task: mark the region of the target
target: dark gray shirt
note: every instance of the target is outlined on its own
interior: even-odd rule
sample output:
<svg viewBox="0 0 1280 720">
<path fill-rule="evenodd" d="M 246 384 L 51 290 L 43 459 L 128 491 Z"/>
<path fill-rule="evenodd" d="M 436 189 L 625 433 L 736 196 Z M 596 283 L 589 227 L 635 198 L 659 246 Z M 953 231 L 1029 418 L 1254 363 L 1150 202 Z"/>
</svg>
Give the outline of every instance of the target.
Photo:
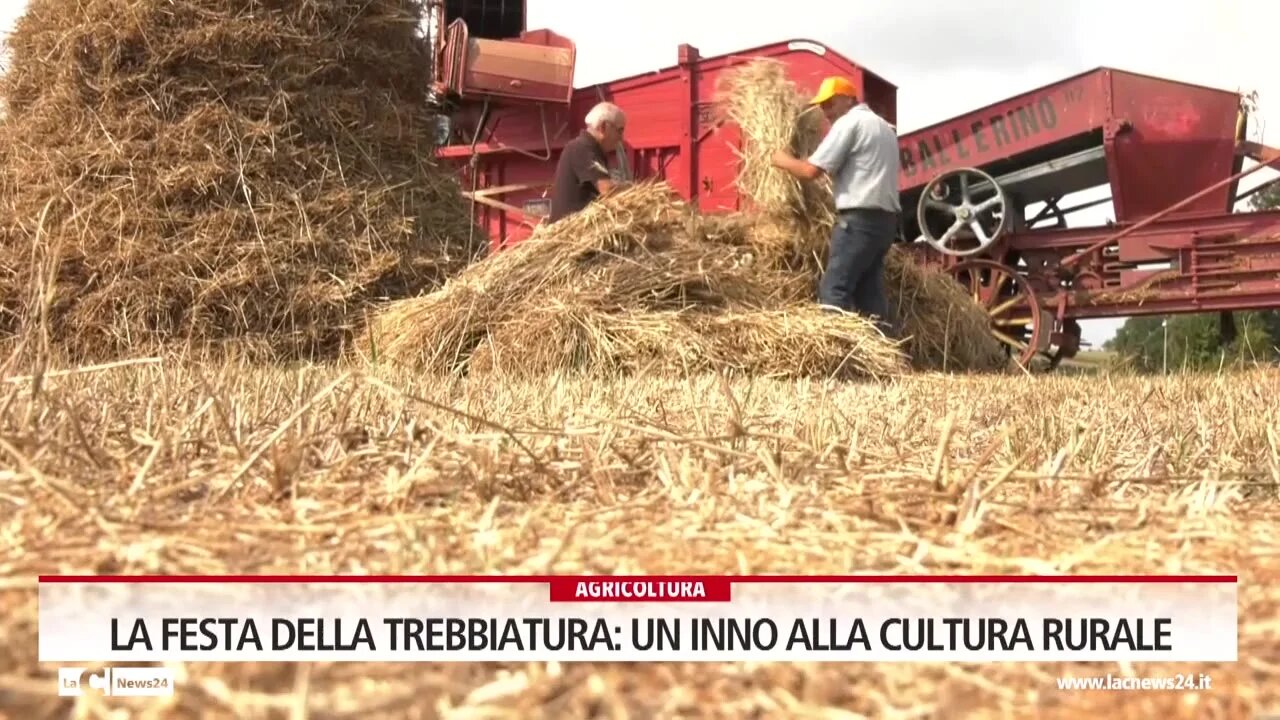
<svg viewBox="0 0 1280 720">
<path fill-rule="evenodd" d="M 554 222 L 568 215 L 582 210 L 599 195 L 596 181 L 609 178 L 605 153 L 596 138 L 585 131 L 569 143 L 563 149 L 556 168 L 551 196 L 551 205 L 548 221 Z"/>
</svg>

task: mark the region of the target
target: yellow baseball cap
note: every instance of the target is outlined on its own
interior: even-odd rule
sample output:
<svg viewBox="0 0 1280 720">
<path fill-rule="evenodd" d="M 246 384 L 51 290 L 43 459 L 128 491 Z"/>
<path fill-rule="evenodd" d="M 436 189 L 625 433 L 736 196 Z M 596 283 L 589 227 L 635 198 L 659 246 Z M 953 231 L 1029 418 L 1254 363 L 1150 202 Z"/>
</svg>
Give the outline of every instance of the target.
<svg viewBox="0 0 1280 720">
<path fill-rule="evenodd" d="M 838 95 L 842 95 L 857 99 L 856 90 L 852 82 L 845 77 L 833 76 L 823 80 L 817 93 L 810 102 L 811 105 L 817 105 L 825 102 Z"/>
</svg>

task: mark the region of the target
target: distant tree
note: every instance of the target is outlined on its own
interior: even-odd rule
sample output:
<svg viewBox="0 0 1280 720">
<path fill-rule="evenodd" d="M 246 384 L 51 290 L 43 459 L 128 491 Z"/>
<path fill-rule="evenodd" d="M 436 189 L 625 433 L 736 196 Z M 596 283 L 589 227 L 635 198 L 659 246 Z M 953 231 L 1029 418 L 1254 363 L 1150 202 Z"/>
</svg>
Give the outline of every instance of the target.
<svg viewBox="0 0 1280 720">
<path fill-rule="evenodd" d="M 1131 357 L 1137 368 L 1145 370 L 1159 369 L 1162 361 L 1163 325 L 1165 318 L 1158 316 L 1130 317 L 1116 332 L 1114 336 L 1104 343 L 1104 348 L 1124 356 Z"/>
<path fill-rule="evenodd" d="M 1256 211 L 1260 211 L 1280 208 L 1280 183 L 1276 183 L 1256 193 L 1249 198 L 1249 203 L 1252 210 Z"/>
<path fill-rule="evenodd" d="M 1250 198 L 1250 205 L 1252 210 L 1257 211 L 1280 209 L 1280 181 L 1257 193 Z M 1261 322 L 1269 338 L 1272 345 L 1280 345 L 1280 310 L 1272 310 L 1259 313 Z M 1276 350 L 1277 354 L 1280 355 L 1280 350 Z"/>
<path fill-rule="evenodd" d="M 1275 360 L 1280 354 L 1264 320 L 1275 313 L 1235 313 L 1236 339 L 1225 347 L 1220 341 L 1219 317 L 1216 313 L 1170 316 L 1155 316 L 1130 318 L 1105 345 L 1107 349 L 1129 359 L 1138 370 L 1159 372 L 1167 366 L 1170 371 L 1187 370 L 1214 370 L 1220 367 Z"/>
</svg>

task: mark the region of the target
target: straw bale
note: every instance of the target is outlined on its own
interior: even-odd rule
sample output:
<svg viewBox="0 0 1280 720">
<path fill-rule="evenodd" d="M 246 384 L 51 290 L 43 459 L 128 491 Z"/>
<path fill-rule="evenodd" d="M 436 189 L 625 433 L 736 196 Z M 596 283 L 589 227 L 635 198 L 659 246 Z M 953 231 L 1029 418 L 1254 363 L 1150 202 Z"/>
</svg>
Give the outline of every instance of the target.
<svg viewBox="0 0 1280 720">
<path fill-rule="evenodd" d="M 485 238 L 472 228 L 452 177 L 432 164 L 433 119 L 425 102 L 431 62 L 417 31 L 420 9 L 418 0 L 299 0 L 282 4 L 221 0 L 33 0 L 10 36 L 10 69 L 0 85 L 7 120 L 0 129 L 0 218 L 0 331 L 16 332 L 35 310 L 28 288 L 38 279 L 32 251 L 57 267 L 49 325 L 53 338 L 73 355 L 92 357 L 134 352 L 144 344 L 247 341 L 282 357 L 324 356 L 338 349 L 370 300 L 409 296 L 431 288 L 475 257 Z"/>
<path fill-rule="evenodd" d="M 770 220 L 752 225 L 750 216 L 705 216 L 695 213 L 664 185 L 646 182 L 605 199 L 558 224 L 543 226 L 528 240 L 468 268 L 435 293 L 393 303 L 374 317 L 357 347 L 367 358 L 444 372 L 505 369 L 536 374 L 568 369 L 616 372 L 661 368 L 688 371 L 719 368 L 768 375 L 886 376 L 902 370 L 904 349 L 918 367 L 947 364 L 952 369 L 1000 367 L 1003 357 L 974 351 L 966 334 L 988 339 L 986 331 L 947 317 L 947 309 L 970 301 L 951 279 L 925 270 L 895 252 L 890 262 L 891 288 L 913 334 L 901 347 L 885 337 L 864 317 L 820 309 L 811 298 L 817 268 L 790 268 L 774 254 L 787 227 Z"/>
<path fill-rule="evenodd" d="M 707 269 L 681 249 L 671 253 L 683 234 L 696 226 L 696 219 L 667 186 L 643 183 L 554 225 L 539 226 L 531 238 L 467 268 L 434 293 L 390 303 L 372 318 L 356 346 L 356 351 L 375 361 L 382 358 L 448 371 L 460 368 L 493 326 L 524 317 L 558 299 L 566 307 L 575 296 L 602 311 L 631 307 L 668 308 L 690 295 L 709 294 Z M 708 264 L 723 270 L 727 263 L 723 258 L 707 257 Z M 674 262 L 683 255 L 685 262 Z"/>
<path fill-rule="evenodd" d="M 730 310 L 715 312 L 696 310 L 599 313 L 578 298 L 530 305 L 532 312 L 497 325 L 468 360 L 471 371 L 541 375 L 565 370 L 640 375 L 647 371 L 690 373 L 709 371 L 741 372 L 754 377 L 889 377 L 902 373 L 902 355 L 893 345 L 885 342 L 868 320 L 853 314 L 833 315 L 810 304 L 775 310 Z"/>
<path fill-rule="evenodd" d="M 951 276 L 924 267 L 899 246 L 893 246 L 886 258 L 885 282 L 904 344 L 918 368 L 946 370 L 957 369 L 994 369 L 1007 366 L 1010 361 L 1003 346 L 991 336 L 989 317 Z"/>
<path fill-rule="evenodd" d="M 1009 359 L 1002 345 L 991 336 L 988 316 L 951 276 L 919 264 L 901 245 L 893 245 L 885 258 L 885 283 L 902 348 L 911 357 L 914 368 L 925 370 L 993 370 L 1007 367 Z M 776 279 L 773 288 L 774 297 L 791 303 L 812 302 L 827 255 L 827 234 L 821 226 L 805 229 L 792 222 L 764 218 L 750 230 L 751 245 L 760 261 Z"/>
</svg>

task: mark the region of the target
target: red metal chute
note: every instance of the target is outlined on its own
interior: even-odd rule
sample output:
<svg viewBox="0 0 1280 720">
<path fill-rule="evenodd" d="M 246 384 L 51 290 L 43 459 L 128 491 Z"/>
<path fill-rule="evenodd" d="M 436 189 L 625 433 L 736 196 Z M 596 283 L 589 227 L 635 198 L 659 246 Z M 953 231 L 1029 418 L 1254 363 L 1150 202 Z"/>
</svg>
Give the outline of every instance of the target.
<svg viewBox="0 0 1280 720">
<path fill-rule="evenodd" d="M 510 41 L 471 37 L 466 23 L 459 18 L 448 26 L 443 45 L 444 60 L 441 64 L 441 82 L 449 92 L 464 98 L 566 104 L 570 102 L 573 92 L 576 48 L 571 41 L 546 30 L 527 32 Z"/>
<path fill-rule="evenodd" d="M 460 102 L 495 102 L 568 104 L 573 94 L 576 48 L 573 42 L 548 30 L 527 31 L 524 2 L 517 0 L 436 0 L 428 4 L 428 15 L 436 60 L 436 89 Z"/>
</svg>

